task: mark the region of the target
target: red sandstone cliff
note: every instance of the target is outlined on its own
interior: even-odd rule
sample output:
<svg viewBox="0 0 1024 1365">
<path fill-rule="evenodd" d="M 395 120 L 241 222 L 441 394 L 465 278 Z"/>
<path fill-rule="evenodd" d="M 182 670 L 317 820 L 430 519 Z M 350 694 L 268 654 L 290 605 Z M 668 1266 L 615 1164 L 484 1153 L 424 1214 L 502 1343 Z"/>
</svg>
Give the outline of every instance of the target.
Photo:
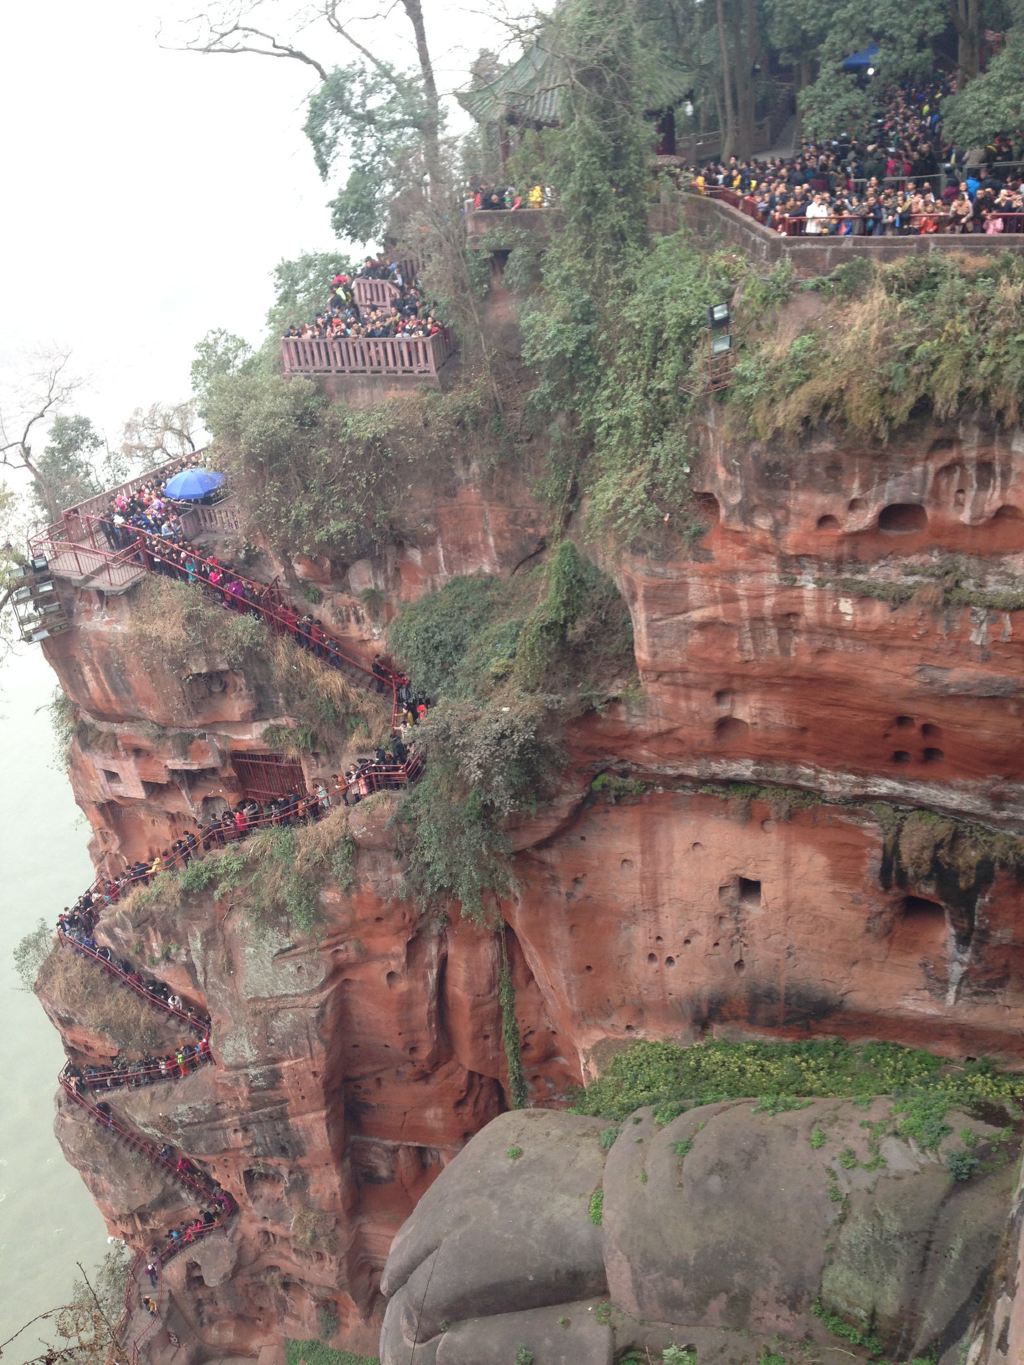
<svg viewBox="0 0 1024 1365">
<path fill-rule="evenodd" d="M 639 1036 L 697 1038 L 710 1029 L 886 1039 L 1018 1059 L 1024 941 L 1018 882 L 950 824 L 894 824 L 891 805 L 997 820 L 1011 833 L 1023 826 L 1019 618 L 1011 594 L 1024 550 L 1024 484 L 1011 442 L 970 432 L 928 431 L 879 452 L 822 444 L 797 451 L 742 447 L 709 429 L 700 485 L 708 530 L 692 550 L 661 559 L 630 556 L 612 567 L 632 612 L 643 696 L 579 723 L 568 736 L 569 763 L 552 807 L 514 828 L 516 892 L 503 907 L 531 1102 L 557 1103 L 599 1063 L 603 1049 Z M 124 1108 L 138 1128 L 181 1145 L 236 1196 L 241 1212 L 223 1246 L 172 1265 L 172 1292 L 201 1356 L 249 1353 L 276 1337 L 329 1334 L 359 1350 L 373 1347 L 381 1308 L 376 1285 L 393 1235 L 419 1196 L 463 1142 L 506 1105 L 495 935 L 458 920 L 425 920 L 403 897 L 383 798 L 354 817 L 354 887 L 325 893 L 323 935 L 315 942 L 252 926 L 240 897 L 199 895 L 107 915 L 102 934 L 123 955 L 165 961 L 160 974 L 211 1012 L 216 1066 L 167 1091 L 131 1094 Z M 264 726 L 293 718 L 278 679 L 258 662 L 241 672 L 217 656 L 191 658 L 183 676 L 140 659 L 132 644 L 133 595 L 107 601 L 85 590 L 76 595 L 74 629 L 46 646 L 64 689 L 83 711 L 71 777 L 94 830 L 96 856 L 138 856 L 163 846 L 212 798 L 239 790 L 231 755 L 261 746 Z M 381 634 L 361 595 L 370 587 L 385 595 L 378 616 L 461 573 L 505 573 L 539 549 L 545 529 L 541 510 L 510 481 L 487 494 L 469 482 L 432 502 L 424 490 L 421 535 L 380 562 L 296 565 L 324 589 L 323 618 L 367 644 Z M 142 1177 L 126 1184 L 118 1154 L 81 1137 L 82 1117 L 61 1113 L 59 1134 L 115 1229 L 134 1237 L 172 1216 L 175 1195 Z M 708 784 L 738 781 L 808 793 L 808 804 L 754 789 L 739 797 Z M 591 792 L 591 779 L 613 769 L 642 786 Z M 338 770 L 339 758 L 304 755 L 309 777 Z"/>
</svg>

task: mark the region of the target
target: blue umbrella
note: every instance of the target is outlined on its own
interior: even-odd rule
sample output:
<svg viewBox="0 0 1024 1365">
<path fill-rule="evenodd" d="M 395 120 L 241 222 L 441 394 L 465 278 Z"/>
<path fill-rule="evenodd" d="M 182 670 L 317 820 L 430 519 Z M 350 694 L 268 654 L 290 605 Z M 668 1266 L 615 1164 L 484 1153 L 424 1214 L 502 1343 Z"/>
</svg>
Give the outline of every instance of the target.
<svg viewBox="0 0 1024 1365">
<path fill-rule="evenodd" d="M 224 474 L 199 468 L 191 468 L 180 472 L 172 477 L 165 486 L 165 493 L 171 498 L 183 500 L 199 499 L 221 486 L 225 480 Z"/>
<path fill-rule="evenodd" d="M 842 63 L 843 69 L 849 71 L 862 70 L 875 64 L 880 48 L 878 42 L 872 42 L 866 47 L 845 57 Z"/>
</svg>

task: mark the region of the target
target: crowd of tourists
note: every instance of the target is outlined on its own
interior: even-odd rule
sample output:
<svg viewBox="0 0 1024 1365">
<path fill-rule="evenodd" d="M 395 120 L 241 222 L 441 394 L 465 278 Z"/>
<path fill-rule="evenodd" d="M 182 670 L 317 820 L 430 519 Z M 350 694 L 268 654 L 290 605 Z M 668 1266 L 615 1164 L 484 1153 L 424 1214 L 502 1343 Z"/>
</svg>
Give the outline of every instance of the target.
<svg viewBox="0 0 1024 1365">
<path fill-rule="evenodd" d="M 354 279 L 382 280 L 393 287 L 387 301 L 369 305 L 358 303 L 353 277 L 339 271 L 330 281 L 327 300 L 312 322 L 290 325 L 284 332 L 284 339 L 295 338 L 329 340 L 351 337 L 380 338 L 389 337 L 424 338 L 439 334 L 445 330 L 426 301 L 415 280 L 403 277 L 401 263 L 386 261 L 378 257 L 368 257 Z"/>
<path fill-rule="evenodd" d="M 118 877 L 102 877 L 58 918 L 58 928 L 129 975 L 129 970 L 105 948 L 97 948 L 91 934 L 101 907 L 116 904 L 136 886 L 147 885 L 163 873 L 179 870 L 209 852 L 222 849 L 264 829 L 301 827 L 319 820 L 337 800 L 344 806 L 353 806 L 378 790 L 398 790 L 406 785 L 416 754 L 415 745 L 408 730 L 427 715 L 426 699 L 411 699 L 406 715 L 413 715 L 390 740 L 390 748 L 377 747 L 373 756 L 360 758 L 342 775 L 332 775 L 330 786 L 319 781 L 312 792 L 296 790 L 261 802 L 247 797 L 184 832 L 168 846 L 128 865 Z M 144 977 L 137 983 L 134 975 L 129 978 L 176 1008 L 175 998 L 162 995 L 160 984 Z"/>
<path fill-rule="evenodd" d="M 166 484 L 182 470 L 200 467 L 201 459 L 199 453 L 190 453 L 165 470 L 159 479 L 151 479 L 131 492 L 120 490 L 113 496 L 104 516 L 99 521 L 100 529 L 111 549 L 124 549 L 133 542 L 135 530 L 162 537 L 176 543 L 184 541 L 180 513 L 182 509 L 210 503 L 224 495 L 218 490 L 198 499 L 176 500 L 166 494 Z"/>
<path fill-rule="evenodd" d="M 118 1054 L 107 1067 L 91 1065 L 69 1067 L 68 1074 L 79 1093 L 94 1089 L 138 1088 L 152 1084 L 157 1081 L 186 1076 L 199 1067 L 212 1061 L 208 1037 L 204 1036 L 197 1044 L 186 1043 L 166 1055 L 151 1055 L 138 1059 L 128 1059 Z"/>
<path fill-rule="evenodd" d="M 93 935 L 102 907 L 115 903 L 124 889 L 124 878 L 121 883 L 109 882 L 111 895 L 98 883 L 79 897 L 73 908 L 67 908 L 58 916 L 57 925 L 58 932 L 104 963 L 138 992 L 148 995 L 157 1005 L 173 1011 L 184 1020 L 196 1034 L 208 1039 L 210 1018 L 199 1013 L 170 990 L 165 983 L 134 966 L 129 960 L 118 957 L 109 947 L 98 944 Z"/>
<path fill-rule="evenodd" d="M 523 197 L 513 186 L 486 186 L 482 184 L 474 185 L 472 193 L 472 207 L 476 210 L 516 210 L 525 207 L 529 209 L 538 209 L 552 207 L 554 203 L 554 190 L 549 186 L 534 182 Z"/>
<path fill-rule="evenodd" d="M 893 86 L 886 95 L 885 113 L 867 137 L 842 136 L 828 141 L 805 141 L 799 154 L 790 158 L 732 158 L 693 169 L 693 189 L 727 198 L 766 227 L 786 235 L 876 236 L 984 233 L 990 235 L 1024 232 L 1024 185 L 1018 168 L 1004 174 L 997 163 L 1011 160 L 1018 147 L 1008 138 L 998 138 L 987 148 L 965 150 L 943 138 L 941 105 L 956 86 L 950 78 L 923 84 Z"/>
</svg>

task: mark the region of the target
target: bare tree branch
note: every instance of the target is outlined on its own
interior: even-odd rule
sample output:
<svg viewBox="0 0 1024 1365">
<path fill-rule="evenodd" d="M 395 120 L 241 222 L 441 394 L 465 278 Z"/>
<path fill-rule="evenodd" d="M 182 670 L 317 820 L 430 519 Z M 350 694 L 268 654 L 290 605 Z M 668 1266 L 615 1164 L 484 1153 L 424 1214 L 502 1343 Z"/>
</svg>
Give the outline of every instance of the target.
<svg viewBox="0 0 1024 1365">
<path fill-rule="evenodd" d="M 203 35 L 181 45 L 160 43 L 161 31 L 157 36 L 161 46 L 166 50 L 187 51 L 208 55 L 228 55 L 247 54 L 293 60 L 313 68 L 321 81 L 326 81 L 328 74 L 326 68 L 315 58 L 305 51 L 243 20 L 256 9 L 258 5 L 239 10 L 234 22 L 218 22 L 206 12 L 195 16 L 192 22 L 203 24 L 205 31 Z"/>
<path fill-rule="evenodd" d="M 55 415 L 81 386 L 81 380 L 66 375 L 71 352 L 59 352 L 48 361 L 47 367 L 31 378 L 43 391 L 31 400 L 28 415 L 20 421 L 21 435 L 12 438 L 9 432 L 7 418 L 0 412 L 0 464 L 10 468 L 22 469 L 29 473 L 38 486 L 42 487 L 42 481 L 35 465 L 32 445 L 35 427 Z"/>
</svg>

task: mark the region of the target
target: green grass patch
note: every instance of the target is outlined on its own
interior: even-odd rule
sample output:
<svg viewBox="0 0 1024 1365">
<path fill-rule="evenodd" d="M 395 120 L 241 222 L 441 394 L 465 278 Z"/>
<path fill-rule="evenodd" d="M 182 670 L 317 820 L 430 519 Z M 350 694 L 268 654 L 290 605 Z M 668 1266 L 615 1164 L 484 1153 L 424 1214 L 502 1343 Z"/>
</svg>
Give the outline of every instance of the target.
<svg viewBox="0 0 1024 1365">
<path fill-rule="evenodd" d="M 334 1349 L 319 1341 L 286 1340 L 286 1365 L 380 1365 L 378 1357 L 368 1357 Z"/>
<path fill-rule="evenodd" d="M 655 1106 L 656 1113 L 671 1106 L 707 1104 L 726 1099 L 762 1097 L 758 1106 L 773 1112 L 793 1107 L 792 1098 L 840 1098 L 867 1100 L 880 1095 L 893 1096 L 897 1132 L 927 1148 L 934 1148 L 950 1130 L 945 1118 L 953 1108 L 970 1112 L 996 1105 L 1015 1113 L 1024 1091 L 1024 1077 L 1002 1074 L 985 1060 L 955 1065 L 924 1051 L 887 1043 L 851 1046 L 837 1039 L 800 1043 L 707 1041 L 688 1048 L 668 1042 L 638 1042 L 616 1056 L 601 1077 L 576 1097 L 575 1112 L 621 1121 L 640 1106 Z"/>
</svg>

